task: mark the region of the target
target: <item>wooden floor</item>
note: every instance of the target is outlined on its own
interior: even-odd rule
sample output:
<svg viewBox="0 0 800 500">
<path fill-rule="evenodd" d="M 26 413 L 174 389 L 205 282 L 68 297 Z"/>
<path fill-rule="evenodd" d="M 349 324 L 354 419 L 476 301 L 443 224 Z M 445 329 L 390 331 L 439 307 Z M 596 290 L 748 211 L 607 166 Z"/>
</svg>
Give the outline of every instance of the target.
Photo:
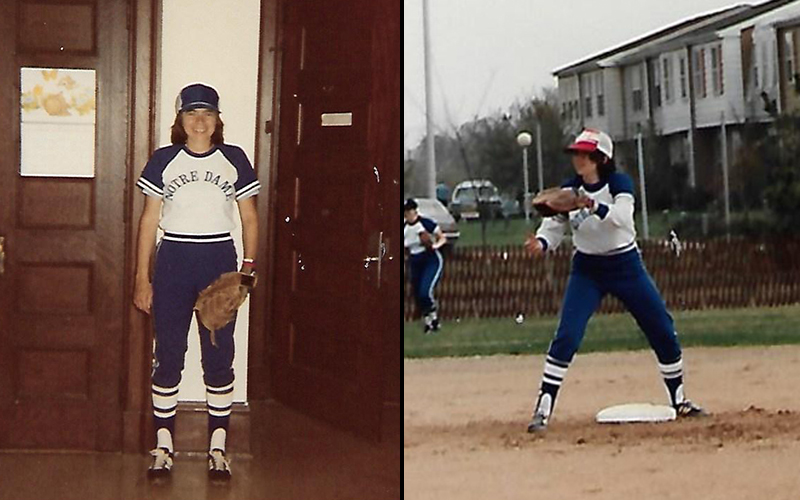
<svg viewBox="0 0 800 500">
<path fill-rule="evenodd" d="M 377 500 L 400 499 L 400 477 L 401 471 L 399 438 L 393 442 L 372 443 L 345 433 L 274 403 L 268 407 L 265 424 L 254 430 L 253 455 L 233 455 L 231 463 L 233 477 L 228 485 L 218 486 L 208 481 L 204 454 L 176 454 L 172 477 L 164 483 L 153 483 L 145 477 L 150 455 L 111 453 L 80 453 L 0 452 L 0 500 L 137 500 L 152 499 L 189 500 L 209 499 L 276 500 L 336 500 L 340 499 Z"/>
</svg>

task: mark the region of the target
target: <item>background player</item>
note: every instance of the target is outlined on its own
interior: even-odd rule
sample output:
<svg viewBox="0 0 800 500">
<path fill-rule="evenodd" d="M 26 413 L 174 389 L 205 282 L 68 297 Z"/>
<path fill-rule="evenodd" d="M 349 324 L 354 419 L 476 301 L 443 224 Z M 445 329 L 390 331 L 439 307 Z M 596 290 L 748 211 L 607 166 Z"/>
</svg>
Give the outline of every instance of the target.
<svg viewBox="0 0 800 500">
<path fill-rule="evenodd" d="M 424 333 L 438 331 L 440 327 L 437 311 L 437 304 L 434 298 L 433 292 L 441 276 L 443 267 L 443 257 L 439 250 L 447 241 L 440 227 L 435 221 L 419 215 L 417 202 L 412 199 L 407 199 L 404 205 L 404 246 L 409 253 L 410 278 L 415 299 L 424 323 L 423 329 Z"/>
<path fill-rule="evenodd" d="M 172 145 L 156 150 L 145 167 L 137 184 L 147 196 L 139 225 L 134 303 L 140 309 L 153 315 L 156 343 L 152 382 L 152 395 L 157 444 L 148 473 L 152 476 L 168 475 L 172 466 L 174 424 L 179 387 L 195 300 L 202 290 L 223 273 L 236 270 L 237 256 L 230 231 L 235 228 L 235 202 L 238 206 L 242 227 L 244 257 L 241 271 L 254 273 L 257 242 L 257 217 L 255 197 L 261 186 L 249 161 L 240 147 L 224 144 L 223 124 L 219 117 L 219 96 L 214 88 L 201 84 L 191 84 L 181 90 L 176 106 L 176 118 L 171 131 Z M 224 452 L 233 397 L 234 321 L 216 332 L 216 347 L 211 344 L 209 331 L 199 322 L 203 373 L 207 391 L 209 446 L 208 462 L 210 478 L 226 479 L 230 478 L 230 467 Z M 152 286 L 148 275 L 149 262 L 155 249 L 156 253 Z M 159 225 L 165 233 L 156 250 L 156 236 Z"/>
<path fill-rule="evenodd" d="M 567 226 L 571 227 L 575 251 L 557 330 L 547 355 L 539 393 L 528 429 L 532 432 L 545 429 L 554 409 L 556 397 L 570 364 L 582 341 L 588 321 L 607 293 L 618 297 L 634 317 L 655 353 L 669 396 L 670 403 L 680 417 L 703 415 L 705 411 L 685 398 L 683 387 L 683 365 L 681 349 L 674 328 L 673 321 L 657 288 L 643 265 L 635 240 L 633 183 L 627 175 L 617 172 L 613 160 L 613 143 L 609 136 L 601 131 L 585 129 L 567 149 L 572 155 L 572 163 L 577 175 L 561 186 L 578 191 L 580 208 L 569 213 L 544 218 L 536 234 L 529 237 L 525 244 L 529 252 L 537 256 L 555 249 L 562 241 Z"/>
</svg>

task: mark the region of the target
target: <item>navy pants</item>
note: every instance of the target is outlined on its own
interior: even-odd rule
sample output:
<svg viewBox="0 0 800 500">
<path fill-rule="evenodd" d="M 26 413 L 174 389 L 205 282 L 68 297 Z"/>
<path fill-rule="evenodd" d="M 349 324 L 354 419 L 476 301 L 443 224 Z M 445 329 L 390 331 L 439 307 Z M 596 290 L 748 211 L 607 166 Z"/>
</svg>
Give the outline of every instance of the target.
<svg viewBox="0 0 800 500">
<path fill-rule="evenodd" d="M 673 320 L 654 282 L 645 269 L 638 251 L 634 249 L 619 255 L 611 256 L 594 256 L 577 252 L 574 257 L 560 317 L 560 321 L 555 337 L 550 346 L 549 355 L 556 360 L 567 363 L 571 362 L 583 339 L 588 320 L 599 306 L 604 294 L 610 294 L 617 297 L 631 313 L 642 330 L 661 364 L 667 365 L 681 359 L 681 350 L 674 328 Z"/>
<path fill-rule="evenodd" d="M 441 276 L 443 268 L 443 258 L 441 254 L 437 249 L 433 251 L 425 251 L 418 254 L 413 254 L 409 256 L 410 270 L 410 278 L 415 299 L 420 312 L 424 317 L 431 312 L 436 310 L 436 302 L 433 295 L 434 289 L 438 282 Z"/>
<path fill-rule="evenodd" d="M 188 334 L 198 294 L 221 274 L 236 270 L 237 258 L 233 240 L 210 243 L 175 241 L 163 239 L 157 248 L 153 286 L 153 317 L 156 341 L 152 379 L 155 428 L 167 428 L 173 433 L 178 390 L 188 345 Z M 209 407 L 209 432 L 221 426 L 226 429 L 231 409 L 234 375 L 233 369 L 234 349 L 233 333 L 236 319 L 215 333 L 217 346 L 212 345 L 209 332 L 198 320 L 202 363 Z"/>
</svg>

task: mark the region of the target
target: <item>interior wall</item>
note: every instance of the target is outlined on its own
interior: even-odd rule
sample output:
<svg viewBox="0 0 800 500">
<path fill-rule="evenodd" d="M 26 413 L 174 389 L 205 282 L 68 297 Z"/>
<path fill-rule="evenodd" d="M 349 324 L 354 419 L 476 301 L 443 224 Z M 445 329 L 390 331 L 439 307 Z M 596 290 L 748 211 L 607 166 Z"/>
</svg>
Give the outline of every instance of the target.
<svg viewBox="0 0 800 500">
<path fill-rule="evenodd" d="M 163 2 L 162 11 L 161 65 L 157 70 L 159 77 L 156 116 L 157 135 L 160 145 L 169 145 L 170 129 L 175 117 L 175 100 L 181 88 L 189 83 L 202 82 L 215 87 L 220 95 L 221 117 L 225 125 L 225 142 L 240 145 L 253 163 L 257 125 L 256 127 L 260 0 L 238 0 L 234 3 L 224 0 L 171 0 Z M 205 401 L 205 388 L 202 378 L 197 325 L 193 320 L 189 335 L 189 346 L 179 396 L 179 401 Z M 240 310 L 234 335 L 236 352 L 234 367 L 236 378 L 234 402 L 247 401 L 247 375 L 249 298 Z M 237 225 L 234 238 L 240 262 L 242 257 L 241 228 Z"/>
</svg>

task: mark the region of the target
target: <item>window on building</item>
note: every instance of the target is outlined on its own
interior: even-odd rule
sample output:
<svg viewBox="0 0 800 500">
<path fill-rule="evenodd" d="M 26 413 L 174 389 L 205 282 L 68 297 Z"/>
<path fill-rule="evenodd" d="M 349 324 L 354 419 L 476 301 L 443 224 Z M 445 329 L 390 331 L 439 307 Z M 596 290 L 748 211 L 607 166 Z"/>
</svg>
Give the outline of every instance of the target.
<svg viewBox="0 0 800 500">
<path fill-rule="evenodd" d="M 597 100 L 597 114 L 601 117 L 605 115 L 604 96 L 604 76 L 602 70 L 596 73 L 596 80 L 595 84 Z"/>
<path fill-rule="evenodd" d="M 672 102 L 672 87 L 671 83 L 672 73 L 672 59 L 671 55 L 667 55 L 662 61 L 663 66 L 662 70 L 663 82 L 664 98 L 666 102 Z"/>
<path fill-rule="evenodd" d="M 755 45 L 752 53 L 753 61 L 753 89 L 761 89 L 760 83 L 759 76 L 759 56 L 758 58 L 759 53 L 758 50 L 759 46 Z"/>
<path fill-rule="evenodd" d="M 695 51 L 694 58 L 694 81 L 695 95 L 699 98 L 704 98 L 707 96 L 705 68 L 705 49 L 700 49 Z"/>
<path fill-rule="evenodd" d="M 776 48 L 772 45 L 765 47 L 763 61 L 764 67 L 762 73 L 762 80 L 767 81 L 768 70 L 771 75 L 772 86 L 777 88 L 779 77 L 779 61 L 776 66 L 777 57 L 775 53 Z M 767 50 L 769 53 L 769 57 L 767 57 Z"/>
<path fill-rule="evenodd" d="M 643 71 L 643 65 L 639 65 L 633 69 L 632 80 L 632 107 L 634 112 L 641 111 L 643 110 L 643 95 L 642 91 Z"/>
<path fill-rule="evenodd" d="M 651 72 L 652 94 L 653 105 L 656 109 L 661 106 L 662 99 L 661 92 L 661 80 L 660 65 L 658 59 L 650 61 L 649 67 Z"/>
<path fill-rule="evenodd" d="M 681 97 L 686 99 L 687 95 L 687 90 L 686 67 L 686 60 L 684 56 L 680 56 L 679 60 L 680 86 Z"/>
<path fill-rule="evenodd" d="M 784 33 L 784 42 L 785 64 L 786 76 L 789 83 L 794 85 L 795 81 L 795 75 L 794 38 L 794 34 L 791 30 Z"/>
<path fill-rule="evenodd" d="M 593 74 L 586 74 L 582 76 L 583 84 L 584 107 L 585 116 L 589 118 L 593 116 L 592 109 L 593 90 L 592 88 Z"/>
<path fill-rule="evenodd" d="M 718 96 L 724 94 L 724 89 L 721 45 L 711 47 L 711 61 L 712 83 L 712 89 L 713 95 Z"/>
<path fill-rule="evenodd" d="M 711 47 L 711 65 L 712 87 L 712 91 L 713 95 L 717 95 L 719 87 L 718 74 L 717 68 L 719 64 L 718 60 L 717 49 L 716 47 Z"/>
</svg>

